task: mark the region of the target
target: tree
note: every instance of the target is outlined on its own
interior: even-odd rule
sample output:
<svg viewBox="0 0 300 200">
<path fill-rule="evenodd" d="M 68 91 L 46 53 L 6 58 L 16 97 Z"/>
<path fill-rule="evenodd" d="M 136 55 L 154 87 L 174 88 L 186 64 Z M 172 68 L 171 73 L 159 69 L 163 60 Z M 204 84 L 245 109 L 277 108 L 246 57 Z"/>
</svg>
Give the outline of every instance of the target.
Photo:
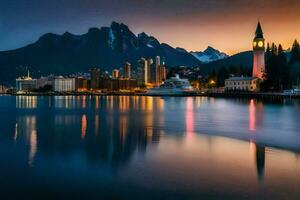
<svg viewBox="0 0 300 200">
<path fill-rule="evenodd" d="M 281 44 L 278 45 L 278 48 L 273 42 L 271 47 L 271 49 L 269 44 L 267 45 L 266 56 L 266 72 L 265 76 L 266 80 L 265 81 L 260 87 L 264 90 L 271 90 L 280 91 L 289 87 L 290 73 L 290 69 L 288 64 L 287 59 L 286 53 L 285 53 Z"/>
<path fill-rule="evenodd" d="M 290 64 L 297 63 L 295 62 L 300 62 L 300 46 L 297 40 L 295 40 L 292 47 L 291 53 Z"/>
<path fill-rule="evenodd" d="M 290 77 L 291 78 L 290 82 L 290 86 L 292 86 L 294 84 L 298 84 L 298 80 L 300 76 L 300 46 L 297 40 L 295 40 L 292 47 L 291 52 L 290 61 L 289 61 Z"/>
<path fill-rule="evenodd" d="M 225 84 L 225 80 L 229 78 L 229 73 L 226 67 L 222 66 L 219 70 L 217 76 L 217 86 L 220 87 L 224 86 Z"/>
<path fill-rule="evenodd" d="M 278 74 L 279 82 L 279 87 L 282 91 L 282 89 L 287 89 L 289 86 L 289 77 L 290 73 L 289 66 L 287 62 L 287 59 L 286 54 L 283 49 L 281 43 L 278 47 L 277 60 L 278 70 L 279 76 Z"/>
</svg>

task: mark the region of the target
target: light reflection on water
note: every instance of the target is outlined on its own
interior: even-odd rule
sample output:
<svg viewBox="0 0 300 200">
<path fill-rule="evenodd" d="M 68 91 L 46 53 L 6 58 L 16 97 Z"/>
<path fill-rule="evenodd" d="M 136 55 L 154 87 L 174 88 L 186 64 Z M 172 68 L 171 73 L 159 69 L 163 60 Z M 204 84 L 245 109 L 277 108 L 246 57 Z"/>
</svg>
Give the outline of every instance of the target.
<svg viewBox="0 0 300 200">
<path fill-rule="evenodd" d="M 176 98 L 113 96 L 96 97 L 82 96 L 32 97 L 0 97 L 0 108 L 4 110 L 0 115 L 0 153 L 0 159 L 4 164 L 0 169 L 0 173 L 4 178 L 0 182 L 6 192 L 17 187 L 21 194 L 36 196 L 31 193 L 31 187 L 38 187 L 42 193 L 49 193 L 48 186 L 57 189 L 57 195 L 68 197 L 75 194 L 67 192 L 69 187 L 75 189 L 77 195 L 82 196 L 89 194 L 95 197 L 119 197 L 123 199 L 141 198 L 196 199 L 203 198 L 222 199 L 283 199 L 289 196 L 291 200 L 300 195 L 299 185 L 300 165 L 299 157 L 300 145 L 299 107 L 297 102 L 281 104 L 270 104 L 252 100 L 230 100 L 199 97 Z M 72 181 L 76 177 L 81 184 L 74 185 Z M 28 186 L 21 187 L 18 182 L 22 182 Z M 55 186 L 60 179 L 60 189 Z M 288 151 L 278 149 L 288 149 Z"/>
</svg>

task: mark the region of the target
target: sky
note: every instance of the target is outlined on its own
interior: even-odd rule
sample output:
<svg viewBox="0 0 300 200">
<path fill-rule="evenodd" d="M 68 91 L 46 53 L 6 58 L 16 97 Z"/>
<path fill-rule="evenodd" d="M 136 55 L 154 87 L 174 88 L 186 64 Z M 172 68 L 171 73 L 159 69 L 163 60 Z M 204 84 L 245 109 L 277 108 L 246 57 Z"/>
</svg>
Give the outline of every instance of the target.
<svg viewBox="0 0 300 200">
<path fill-rule="evenodd" d="M 252 41 L 258 20 L 261 21 L 266 40 L 270 42 L 282 43 L 284 48 L 288 48 L 295 39 L 300 39 L 300 0 L 294 0 L 0 0 L 0 51 L 18 48 L 36 41 L 42 35 L 49 32 L 61 34 L 67 31 L 76 34 L 86 33 L 90 27 L 96 27 L 109 26 L 113 20 L 126 24 L 136 34 L 144 32 L 155 37 L 161 42 L 167 43 L 174 47 L 181 47 L 191 51 L 197 51 L 204 50 L 207 46 L 211 46 L 227 53 L 232 54 L 251 49 Z"/>
</svg>

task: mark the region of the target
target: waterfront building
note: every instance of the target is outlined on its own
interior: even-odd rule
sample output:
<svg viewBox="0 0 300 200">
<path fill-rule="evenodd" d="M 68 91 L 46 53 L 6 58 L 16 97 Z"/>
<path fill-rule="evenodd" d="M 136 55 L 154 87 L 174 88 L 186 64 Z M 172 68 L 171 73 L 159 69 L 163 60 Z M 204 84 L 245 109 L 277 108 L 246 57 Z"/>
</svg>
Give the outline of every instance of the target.
<svg viewBox="0 0 300 200">
<path fill-rule="evenodd" d="M 67 78 L 60 76 L 53 78 L 53 84 L 52 82 L 53 90 L 56 92 L 68 92 L 75 91 L 75 78 Z"/>
<path fill-rule="evenodd" d="M 255 33 L 255 37 L 253 41 L 253 77 L 256 77 L 260 79 L 264 79 L 265 67 L 265 40 L 263 34 L 263 33 L 260 22 L 258 22 L 257 28 Z"/>
<path fill-rule="evenodd" d="M 131 64 L 127 62 L 126 63 L 124 67 L 124 78 L 127 79 L 131 79 Z"/>
<path fill-rule="evenodd" d="M 255 77 L 232 77 L 230 78 L 225 80 L 225 91 L 229 92 L 232 91 L 240 91 L 251 92 L 255 92 L 259 91 L 259 82 L 260 84 L 259 78 Z"/>
<path fill-rule="evenodd" d="M 92 68 L 90 71 L 91 82 L 90 83 L 91 90 L 97 90 L 99 88 L 100 74 L 100 70 L 97 68 Z"/>
<path fill-rule="evenodd" d="M 118 79 L 120 76 L 120 71 L 116 69 L 115 68 L 112 72 L 112 78 L 114 79 Z"/>
<path fill-rule="evenodd" d="M 138 87 L 136 79 L 104 79 L 103 82 L 101 89 L 111 91 L 128 90 L 134 89 Z"/>
<path fill-rule="evenodd" d="M 75 80 L 75 90 L 79 92 L 85 91 L 89 89 L 89 80 L 87 78 L 83 77 L 76 77 Z"/>
<path fill-rule="evenodd" d="M 265 72 L 265 40 L 263 34 L 263 33 L 260 22 L 259 21 L 256 29 L 255 36 L 255 37 L 253 41 L 253 67 L 252 71 L 253 71 L 252 77 L 232 77 L 226 80 L 225 81 L 225 91 L 243 91 L 254 92 L 258 92 L 260 89 L 259 84 L 263 81 Z"/>
<path fill-rule="evenodd" d="M 148 81 L 148 62 L 145 58 L 141 58 L 138 62 L 137 76 L 137 80 L 138 86 L 142 87 L 147 85 Z"/>
<path fill-rule="evenodd" d="M 145 58 L 141 58 L 138 62 L 137 77 L 138 85 L 141 86 L 156 86 L 161 84 L 164 79 L 165 81 L 166 77 L 166 70 L 165 66 L 161 64 L 161 61 L 160 56 L 156 56 L 155 61 L 155 62 L 152 61 L 154 60 L 150 58 L 146 60 Z"/>
<path fill-rule="evenodd" d="M 37 81 L 36 79 L 32 79 L 30 76 L 30 74 L 28 70 L 28 75 L 24 77 L 20 77 L 16 79 L 16 88 L 17 92 L 27 92 L 32 91 L 36 89 L 37 89 Z"/>
</svg>

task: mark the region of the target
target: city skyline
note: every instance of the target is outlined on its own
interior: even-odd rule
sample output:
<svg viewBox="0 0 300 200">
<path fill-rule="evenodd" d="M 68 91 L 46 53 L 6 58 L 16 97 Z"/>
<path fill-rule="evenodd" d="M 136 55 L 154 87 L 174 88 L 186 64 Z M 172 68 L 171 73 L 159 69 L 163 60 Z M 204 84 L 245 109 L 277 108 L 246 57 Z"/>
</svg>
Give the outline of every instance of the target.
<svg viewBox="0 0 300 200">
<path fill-rule="evenodd" d="M 76 0 L 74 1 L 64 1 L 56 0 L 52 2 L 31 0 L 27 1 L 21 0 L 22 1 L 0 2 L 0 26 L 1 30 L 0 39 L 0 51 L 18 48 L 33 42 L 37 40 L 43 34 L 50 32 L 61 34 L 67 31 L 77 34 L 85 33 L 91 27 L 97 27 L 108 26 L 113 21 L 121 22 L 128 25 L 136 35 L 141 32 L 145 32 L 157 38 L 160 42 L 167 43 L 174 47 L 181 47 L 191 51 L 202 51 L 208 46 L 212 46 L 231 55 L 243 51 L 252 49 L 250 41 L 253 39 L 253 34 L 258 20 L 262 21 L 262 26 L 266 33 L 265 37 L 268 42 L 282 43 L 285 49 L 289 48 L 295 39 L 299 39 L 300 35 L 300 16 L 297 15 L 300 5 L 296 0 L 290 0 L 283 2 L 278 0 L 272 1 L 247 1 L 249 0 L 237 1 L 217 0 L 209 1 L 204 0 L 198 1 L 193 0 L 185 1 L 178 0 L 174 1 L 167 0 L 160 2 L 155 0 L 147 1 L 121 1 L 115 0 L 108 3 L 102 0 L 98 1 L 93 0 L 87 1 Z M 21 14 L 15 16 L 16 12 Z"/>
</svg>

